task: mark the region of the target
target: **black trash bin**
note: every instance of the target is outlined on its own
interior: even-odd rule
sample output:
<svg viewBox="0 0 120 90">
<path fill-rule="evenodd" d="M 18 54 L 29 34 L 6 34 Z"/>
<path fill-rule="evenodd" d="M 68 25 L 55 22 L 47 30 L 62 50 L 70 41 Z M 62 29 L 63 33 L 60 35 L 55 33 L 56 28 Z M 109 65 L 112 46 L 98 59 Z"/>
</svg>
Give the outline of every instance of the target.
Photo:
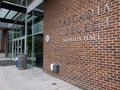
<svg viewBox="0 0 120 90">
<path fill-rule="evenodd" d="M 18 69 L 21 70 L 27 69 L 27 55 L 25 54 L 18 54 Z"/>
</svg>

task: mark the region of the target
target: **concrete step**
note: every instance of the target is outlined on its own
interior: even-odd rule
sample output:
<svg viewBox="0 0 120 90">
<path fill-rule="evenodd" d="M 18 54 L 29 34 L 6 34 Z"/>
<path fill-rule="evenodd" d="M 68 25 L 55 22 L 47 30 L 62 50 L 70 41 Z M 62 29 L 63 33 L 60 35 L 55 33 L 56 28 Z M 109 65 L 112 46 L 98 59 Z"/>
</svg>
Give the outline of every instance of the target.
<svg viewBox="0 0 120 90">
<path fill-rule="evenodd" d="M 13 59 L 11 58 L 0 58 L 0 61 L 11 60 Z"/>
<path fill-rule="evenodd" d="M 5 58 L 5 53 L 0 53 L 0 58 Z"/>
</svg>

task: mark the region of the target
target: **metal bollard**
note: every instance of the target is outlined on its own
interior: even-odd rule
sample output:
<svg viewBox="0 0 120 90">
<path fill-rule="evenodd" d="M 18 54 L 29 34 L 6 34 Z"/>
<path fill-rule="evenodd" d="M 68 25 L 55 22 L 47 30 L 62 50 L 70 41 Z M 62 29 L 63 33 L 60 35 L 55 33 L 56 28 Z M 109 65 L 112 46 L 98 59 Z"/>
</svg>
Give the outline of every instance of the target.
<svg viewBox="0 0 120 90">
<path fill-rule="evenodd" d="M 16 60 L 15 58 L 16 62 L 16 68 L 18 68 L 18 56 L 16 54 Z"/>
</svg>

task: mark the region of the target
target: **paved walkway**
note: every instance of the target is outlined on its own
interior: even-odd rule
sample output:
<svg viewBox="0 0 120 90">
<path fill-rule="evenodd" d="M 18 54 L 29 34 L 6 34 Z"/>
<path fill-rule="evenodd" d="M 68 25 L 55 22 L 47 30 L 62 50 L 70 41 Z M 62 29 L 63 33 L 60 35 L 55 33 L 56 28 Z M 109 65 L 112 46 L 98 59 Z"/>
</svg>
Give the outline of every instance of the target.
<svg viewBox="0 0 120 90">
<path fill-rule="evenodd" d="M 7 66 L 3 67 L 0 67 L 0 90 L 83 90 L 70 84 L 61 80 L 51 76 L 45 73 L 44 73 L 42 69 L 36 67 L 30 68 L 26 70 L 19 70 L 14 67 L 16 66 Z"/>
</svg>

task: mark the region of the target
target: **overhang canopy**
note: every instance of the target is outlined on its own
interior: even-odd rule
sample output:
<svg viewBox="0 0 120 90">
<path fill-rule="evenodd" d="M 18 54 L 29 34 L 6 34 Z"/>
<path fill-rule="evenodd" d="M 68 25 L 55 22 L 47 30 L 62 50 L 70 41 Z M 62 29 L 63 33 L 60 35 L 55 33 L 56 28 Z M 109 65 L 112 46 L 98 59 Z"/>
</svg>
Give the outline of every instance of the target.
<svg viewBox="0 0 120 90">
<path fill-rule="evenodd" d="M 26 15 L 27 9 L 25 6 L 23 6 L 16 4 L 11 3 L 9 2 L 3 1 L 1 2 L 0 3 L 0 22 L 8 23 L 21 25 L 25 25 L 25 20 L 27 17 L 27 21 L 30 21 L 34 18 L 35 20 L 36 22 L 38 18 L 43 17 L 43 13 L 44 13 L 42 10 L 34 9 L 34 16 L 33 18 L 33 12 L 32 11 L 27 14 Z M 32 22 L 28 23 L 30 25 L 32 24 L 30 23 Z"/>
<path fill-rule="evenodd" d="M 1 8 L 2 8 L 15 11 L 18 12 L 26 13 L 26 9 L 27 11 L 26 7 L 19 5 L 8 2 L 5 1 L 1 2 L 0 7 Z"/>
<path fill-rule="evenodd" d="M 4 1 L 3 1 L 1 2 L 0 3 L 0 22 L 11 23 L 19 24 L 23 25 L 26 23 L 22 21 L 15 21 L 15 18 L 21 13 L 25 14 L 27 9 L 24 7 L 19 5 Z"/>
</svg>

